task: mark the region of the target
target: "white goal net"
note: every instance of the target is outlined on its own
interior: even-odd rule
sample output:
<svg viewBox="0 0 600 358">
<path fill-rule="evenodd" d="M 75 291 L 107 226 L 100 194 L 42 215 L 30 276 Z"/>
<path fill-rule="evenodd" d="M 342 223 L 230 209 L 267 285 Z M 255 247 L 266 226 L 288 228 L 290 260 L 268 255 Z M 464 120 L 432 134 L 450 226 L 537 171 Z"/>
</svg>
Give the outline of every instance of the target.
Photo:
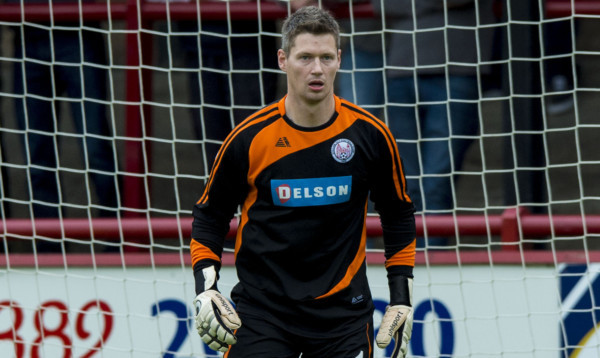
<svg viewBox="0 0 600 358">
<path fill-rule="evenodd" d="M 219 145 L 235 125 L 256 110 L 284 96 L 287 87 L 276 60 L 281 22 L 291 12 L 294 1 L 260 0 L 150 0 L 92 1 L 0 0 L 0 357 L 207 357 L 219 355 L 202 344 L 192 324 L 191 300 L 195 297 L 189 250 L 192 207 L 202 192 Z M 417 206 L 418 245 L 414 284 L 415 321 L 409 357 L 600 357 L 600 188 L 596 181 L 600 173 L 600 65 L 600 4 L 583 0 L 413 0 L 318 0 L 339 19 L 342 30 L 342 65 L 337 78 L 337 94 L 360 105 L 386 122 L 394 133 L 405 167 L 410 193 Z M 378 218 L 373 212 L 369 218 L 368 265 L 377 325 L 389 301 Z M 231 248 L 235 221 L 226 245 L 219 287 L 227 296 L 237 281 Z M 391 351 L 375 348 L 375 358 L 388 357 Z"/>
</svg>

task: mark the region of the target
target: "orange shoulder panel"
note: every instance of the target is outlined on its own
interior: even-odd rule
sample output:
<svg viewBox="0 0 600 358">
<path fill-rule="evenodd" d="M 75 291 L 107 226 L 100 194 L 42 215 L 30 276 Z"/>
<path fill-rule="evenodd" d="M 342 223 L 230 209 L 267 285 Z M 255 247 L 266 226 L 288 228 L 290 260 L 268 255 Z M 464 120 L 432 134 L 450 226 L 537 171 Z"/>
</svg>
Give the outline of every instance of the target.
<svg viewBox="0 0 600 358">
<path fill-rule="evenodd" d="M 361 114 L 361 119 L 372 124 L 376 129 L 380 131 L 386 140 L 386 143 L 392 157 L 394 178 L 395 186 L 397 191 L 398 197 L 406 201 L 410 202 L 411 200 L 406 191 L 406 181 L 401 162 L 401 158 L 399 154 L 395 140 L 389 128 L 385 124 L 385 123 L 362 108 L 352 103 L 345 100 L 341 100 L 341 104 L 348 109 Z"/>
<path fill-rule="evenodd" d="M 233 131 L 228 135 L 218 153 L 216 158 L 203 194 L 196 204 L 198 204 L 206 202 L 209 189 L 212 184 L 213 174 L 217 169 L 221 162 L 222 155 L 235 137 L 245 129 L 254 124 L 265 120 L 269 118 L 274 110 L 278 109 L 278 103 L 274 103 L 260 110 L 246 119 L 233 129 Z"/>
</svg>

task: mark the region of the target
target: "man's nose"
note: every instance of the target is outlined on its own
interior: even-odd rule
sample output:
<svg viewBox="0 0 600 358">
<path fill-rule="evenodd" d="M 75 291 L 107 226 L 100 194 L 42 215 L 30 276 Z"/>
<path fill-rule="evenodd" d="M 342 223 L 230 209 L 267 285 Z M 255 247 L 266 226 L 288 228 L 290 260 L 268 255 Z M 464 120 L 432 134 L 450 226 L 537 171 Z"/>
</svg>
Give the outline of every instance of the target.
<svg viewBox="0 0 600 358">
<path fill-rule="evenodd" d="M 315 73 L 322 73 L 322 64 L 319 58 L 316 58 L 313 64 L 312 72 Z"/>
</svg>

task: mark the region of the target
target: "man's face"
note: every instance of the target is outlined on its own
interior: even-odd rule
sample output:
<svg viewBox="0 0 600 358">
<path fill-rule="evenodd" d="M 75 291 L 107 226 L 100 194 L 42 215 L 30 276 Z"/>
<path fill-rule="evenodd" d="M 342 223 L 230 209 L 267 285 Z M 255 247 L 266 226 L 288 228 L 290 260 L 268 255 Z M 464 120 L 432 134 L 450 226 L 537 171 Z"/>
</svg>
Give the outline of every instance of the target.
<svg viewBox="0 0 600 358">
<path fill-rule="evenodd" d="M 306 33 L 302 33 L 296 37 L 288 55 L 281 50 L 278 51 L 279 67 L 287 74 L 288 92 L 288 96 L 292 96 L 308 103 L 316 103 L 333 94 L 334 82 L 335 76 L 340 67 L 341 56 L 341 51 L 337 49 L 335 38 L 332 34 L 317 35 Z"/>
</svg>

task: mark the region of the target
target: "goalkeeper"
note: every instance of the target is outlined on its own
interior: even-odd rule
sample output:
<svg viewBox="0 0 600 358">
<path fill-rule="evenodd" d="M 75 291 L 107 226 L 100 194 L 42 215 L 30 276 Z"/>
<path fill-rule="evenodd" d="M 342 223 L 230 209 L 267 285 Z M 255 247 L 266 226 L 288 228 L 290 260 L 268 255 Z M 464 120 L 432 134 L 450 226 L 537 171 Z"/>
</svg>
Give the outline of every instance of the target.
<svg viewBox="0 0 600 358">
<path fill-rule="evenodd" d="M 282 47 L 277 53 L 279 67 L 287 74 L 287 96 L 250 116 L 233 130 L 224 142 L 216 158 L 204 192 L 194 207 L 191 252 L 197 296 L 194 300 L 196 327 L 201 338 L 212 349 L 227 352 L 224 357 L 297 358 L 318 358 L 373 357 L 374 344 L 383 347 L 394 343 L 394 357 L 405 357 L 412 327 L 412 275 L 415 251 L 415 226 L 413 205 L 407 194 L 402 165 L 394 139 L 385 124 L 361 108 L 334 95 L 334 79 L 341 60 L 339 25 L 328 12 L 312 6 L 295 11 L 284 23 L 282 30 Z M 373 303 L 366 275 L 366 217 L 368 197 L 374 202 L 382 223 L 390 301 L 377 336 L 373 339 Z M 231 295 L 235 308 L 219 292 L 217 284 L 225 235 L 239 206 L 241 211 L 235 246 L 235 264 L 239 282 L 233 289 Z"/>
</svg>

